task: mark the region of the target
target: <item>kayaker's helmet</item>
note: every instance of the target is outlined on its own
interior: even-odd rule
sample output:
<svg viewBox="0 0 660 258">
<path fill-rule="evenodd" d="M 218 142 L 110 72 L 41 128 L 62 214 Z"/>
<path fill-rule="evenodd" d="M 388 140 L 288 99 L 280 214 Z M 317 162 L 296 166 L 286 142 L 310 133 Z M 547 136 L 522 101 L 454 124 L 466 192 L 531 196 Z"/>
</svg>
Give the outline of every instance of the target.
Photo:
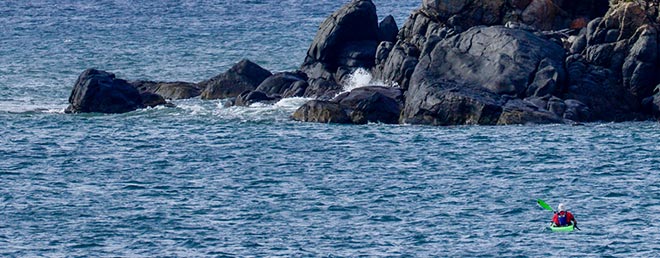
<svg viewBox="0 0 660 258">
<path fill-rule="evenodd" d="M 561 202 L 558 206 L 558 211 L 566 211 L 565 205 L 562 203 Z"/>
</svg>

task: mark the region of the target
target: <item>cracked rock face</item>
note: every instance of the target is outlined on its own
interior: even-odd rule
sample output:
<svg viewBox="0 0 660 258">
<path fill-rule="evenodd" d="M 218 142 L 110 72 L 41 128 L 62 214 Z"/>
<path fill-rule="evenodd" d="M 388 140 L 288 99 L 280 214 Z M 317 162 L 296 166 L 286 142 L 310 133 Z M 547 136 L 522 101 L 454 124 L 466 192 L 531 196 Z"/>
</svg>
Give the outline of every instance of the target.
<svg viewBox="0 0 660 258">
<path fill-rule="evenodd" d="M 494 26 L 495 27 L 475 27 L 465 32 L 442 41 L 427 55 L 422 57 L 413 74 L 412 84 L 428 81 L 438 80 L 459 81 L 474 85 L 478 85 L 494 93 L 525 97 L 528 88 L 534 81 L 537 72 L 547 68 L 558 72 L 557 81 L 566 74 L 563 70 L 564 49 L 554 42 L 546 40 L 526 31 Z"/>
</svg>

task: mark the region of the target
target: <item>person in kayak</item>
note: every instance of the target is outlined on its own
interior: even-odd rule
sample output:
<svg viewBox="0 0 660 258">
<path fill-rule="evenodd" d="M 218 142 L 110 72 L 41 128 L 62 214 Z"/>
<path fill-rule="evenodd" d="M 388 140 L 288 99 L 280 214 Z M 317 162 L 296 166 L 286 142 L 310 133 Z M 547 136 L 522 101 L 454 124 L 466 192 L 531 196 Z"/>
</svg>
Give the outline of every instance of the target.
<svg viewBox="0 0 660 258">
<path fill-rule="evenodd" d="M 572 213 L 566 210 L 564 203 L 560 203 L 558 207 L 558 212 L 556 212 L 552 220 L 554 226 L 559 227 L 563 227 L 572 225 L 577 226 L 577 222 Z"/>
</svg>

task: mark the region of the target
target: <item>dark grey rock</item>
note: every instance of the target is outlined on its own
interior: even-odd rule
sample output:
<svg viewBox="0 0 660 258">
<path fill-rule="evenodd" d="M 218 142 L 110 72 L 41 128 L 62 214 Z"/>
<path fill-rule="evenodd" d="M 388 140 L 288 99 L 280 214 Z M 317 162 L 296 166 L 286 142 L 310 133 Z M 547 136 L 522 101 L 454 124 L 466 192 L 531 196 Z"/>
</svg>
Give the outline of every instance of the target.
<svg viewBox="0 0 660 258">
<path fill-rule="evenodd" d="M 307 81 L 297 81 L 292 84 L 291 87 L 282 93 L 283 98 L 297 97 L 303 97 L 309 85 Z"/>
<path fill-rule="evenodd" d="M 256 91 L 260 91 L 270 95 L 276 94 L 280 95 L 284 95 L 285 92 L 291 89 L 294 84 L 301 81 L 307 81 L 307 75 L 300 71 L 295 71 L 293 72 L 287 72 L 277 73 L 269 77 L 262 82 L 256 89 Z"/>
<path fill-rule="evenodd" d="M 593 121 L 593 118 L 591 116 L 591 111 L 588 106 L 578 100 L 570 99 L 565 100 L 566 110 L 564 114 L 564 118 L 570 120 L 577 122 L 584 121 Z"/>
<path fill-rule="evenodd" d="M 563 117 L 566 111 L 567 107 L 563 100 L 559 99 L 560 98 L 553 97 L 548 101 L 547 108 L 550 112 L 552 112 L 558 116 Z"/>
<path fill-rule="evenodd" d="M 354 50 L 360 48 L 362 43 L 355 42 L 373 42 L 374 47 L 356 55 L 366 55 L 371 54 L 371 62 L 373 62 L 376 47 L 378 43 L 378 20 L 375 6 L 371 0 L 353 0 L 334 13 L 322 23 L 307 53 L 307 56 L 301 68 L 309 77 L 314 79 L 319 78 L 330 79 L 332 74 L 342 65 L 338 58 L 345 57 L 345 52 L 352 52 L 346 49 L 352 49 Z"/>
<path fill-rule="evenodd" d="M 323 79 L 319 78 L 320 79 L 312 79 L 308 81 L 309 85 L 307 87 L 303 96 L 306 97 L 314 97 L 325 100 L 329 100 L 342 91 L 343 87 L 335 82 L 334 79 L 330 80 Z"/>
<path fill-rule="evenodd" d="M 167 102 L 162 96 L 154 93 L 146 92 L 142 92 L 144 93 L 140 93 L 141 99 L 142 97 L 142 102 L 145 107 L 154 107 L 162 105 L 169 107 L 173 107 L 176 106 L 172 104 Z"/>
<path fill-rule="evenodd" d="M 660 76 L 658 72 L 660 68 L 658 64 L 658 34 L 655 28 L 649 27 L 641 32 L 637 40 L 631 48 L 628 56 L 627 56 L 622 68 L 622 74 L 623 84 L 634 96 L 640 100 L 652 95 L 654 87 L 658 84 Z"/>
<path fill-rule="evenodd" d="M 374 86 L 368 86 L 355 89 L 350 92 L 343 93 L 329 101 L 310 101 L 297 110 L 294 115 L 294 119 L 299 121 L 331 123 L 341 123 L 364 124 L 371 122 L 394 124 L 398 123 L 399 118 L 403 102 L 403 93 L 401 89 L 388 87 Z"/>
<path fill-rule="evenodd" d="M 394 47 L 389 53 L 390 54 L 376 73 L 376 77 L 388 83 L 395 83 L 404 89 L 407 89 L 410 78 L 412 75 L 418 62 L 419 51 L 413 44 L 402 43 Z"/>
<path fill-rule="evenodd" d="M 264 80 L 272 75 L 269 71 L 250 61 L 245 59 L 236 64 L 226 72 L 198 84 L 204 89 L 201 95 L 202 99 L 221 99 L 235 97 L 247 90 L 255 90 Z"/>
<path fill-rule="evenodd" d="M 551 124 L 562 123 L 563 119 L 555 114 L 544 109 L 540 109 L 534 105 L 523 100 L 518 99 L 514 99 L 509 101 L 504 105 L 502 113 L 497 123 L 499 125 L 528 124 Z"/>
<path fill-rule="evenodd" d="M 594 121 L 623 121 L 635 119 L 637 107 L 637 100 L 619 84 L 617 76 L 612 70 L 587 63 L 579 57 L 572 57 L 567 60 L 567 66 L 569 74 L 569 86 L 566 93 L 561 97 L 564 99 L 573 99 L 578 101 L 589 108 L 591 116 L 587 116 Z M 568 119 L 580 122 L 587 122 L 591 120 L 575 120 L 586 116 L 575 115 Z M 569 111 L 571 106 L 566 101 Z"/>
<path fill-rule="evenodd" d="M 233 104 L 236 106 L 249 106 L 256 103 L 260 103 L 271 104 L 280 100 L 281 98 L 277 96 L 270 96 L 263 92 L 259 91 L 245 91 L 237 96 Z"/>
<path fill-rule="evenodd" d="M 405 93 L 406 97 L 405 104 L 400 121 L 401 123 L 435 125 L 496 125 L 502 112 L 502 107 L 503 103 L 499 96 L 483 88 L 449 81 L 444 81 L 434 80 L 434 83 L 420 82 L 412 83 L 409 90 Z"/>
<path fill-rule="evenodd" d="M 196 97 L 201 94 L 201 89 L 199 85 L 194 83 L 182 82 L 165 82 L 143 81 L 131 81 L 130 84 L 137 88 L 140 93 L 151 93 L 156 94 L 161 96 L 165 99 L 187 99 Z"/>
<path fill-rule="evenodd" d="M 114 74 L 94 69 L 86 69 L 78 78 L 75 84 L 69 99 L 70 104 L 65 111 L 68 113 L 88 113 L 92 112 L 101 113 L 123 113 L 146 107 L 137 89 L 124 80 L 116 78 Z"/>
<path fill-rule="evenodd" d="M 313 100 L 306 103 L 297 110 L 295 112 L 292 117 L 294 120 L 308 122 L 328 123 L 349 124 L 351 123 L 351 119 L 347 114 L 344 109 L 339 103 L 335 102 L 326 101 L 318 100 Z"/>
<path fill-rule="evenodd" d="M 437 44 L 430 54 L 421 58 L 411 79 L 411 84 L 421 81 L 444 80 L 464 82 L 470 85 L 479 85 L 497 94 L 505 94 L 517 96 L 524 96 L 529 84 L 533 82 L 539 66 L 550 67 L 548 73 L 557 73 L 557 80 L 561 75 L 565 51 L 560 45 L 541 38 L 527 31 L 511 29 L 499 26 L 492 27 L 474 27 L 465 32 L 458 35 L 444 40 Z M 535 85 L 537 89 L 547 85 L 547 80 L 554 76 L 545 76 L 539 83 L 545 83 L 541 85 Z M 542 91 L 552 92 L 553 88 L 549 86 Z"/>
<path fill-rule="evenodd" d="M 378 41 L 355 41 L 350 44 L 347 44 L 342 47 L 337 54 L 337 59 L 334 61 L 338 68 L 343 67 L 360 68 L 360 67 L 367 68 L 372 68 L 375 64 L 375 58 L 376 52 L 378 45 Z"/>
<path fill-rule="evenodd" d="M 393 42 L 393 43 L 397 41 L 397 37 L 399 30 L 395 20 L 393 16 L 392 15 L 388 15 L 379 23 L 378 34 L 378 39 L 380 42 L 385 41 L 389 42 Z"/>
<path fill-rule="evenodd" d="M 353 124 L 365 124 L 371 122 L 378 122 L 388 124 L 397 124 L 399 119 L 400 113 L 403 106 L 403 94 L 402 90 L 398 88 L 375 86 L 356 88 L 348 93 L 339 96 L 331 101 L 337 102 L 345 109 Z"/>
</svg>

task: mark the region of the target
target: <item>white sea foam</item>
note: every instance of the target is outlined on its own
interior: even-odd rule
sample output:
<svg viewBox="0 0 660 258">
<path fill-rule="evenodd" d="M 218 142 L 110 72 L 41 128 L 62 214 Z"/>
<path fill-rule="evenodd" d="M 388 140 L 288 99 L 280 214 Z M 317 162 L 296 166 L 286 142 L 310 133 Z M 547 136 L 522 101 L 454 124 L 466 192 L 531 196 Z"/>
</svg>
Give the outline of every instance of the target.
<svg viewBox="0 0 660 258">
<path fill-rule="evenodd" d="M 371 73 L 367 70 L 363 68 L 359 68 L 351 74 L 349 76 L 347 80 L 343 86 L 343 92 L 348 92 L 353 90 L 357 88 L 368 86 L 378 86 L 391 87 L 396 85 L 389 84 L 384 82 L 380 80 L 375 79 Z"/>
</svg>

